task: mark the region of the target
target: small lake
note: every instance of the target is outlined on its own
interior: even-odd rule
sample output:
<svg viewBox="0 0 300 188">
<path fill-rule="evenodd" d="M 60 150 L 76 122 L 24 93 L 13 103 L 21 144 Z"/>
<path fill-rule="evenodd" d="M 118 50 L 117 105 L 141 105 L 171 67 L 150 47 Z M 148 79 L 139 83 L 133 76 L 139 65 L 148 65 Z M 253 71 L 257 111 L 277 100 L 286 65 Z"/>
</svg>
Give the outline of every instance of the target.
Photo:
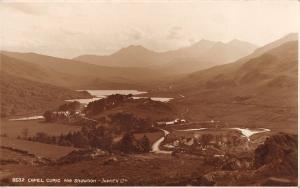
<svg viewBox="0 0 300 188">
<path fill-rule="evenodd" d="M 135 95 L 137 95 L 148 93 L 147 92 L 135 90 L 76 90 L 79 91 L 86 91 L 92 95 L 94 97 L 90 99 L 75 99 L 65 100 L 69 102 L 77 101 L 81 103 L 86 105 L 90 102 L 105 98 L 110 95 L 119 94 L 124 95 L 128 95 L 130 94 L 134 95 L 133 99 L 148 98 L 150 98 L 149 97 L 140 97 Z M 153 100 L 155 101 L 168 102 L 174 98 L 158 97 L 150 97 Z"/>
<path fill-rule="evenodd" d="M 147 92 L 135 90 L 76 90 L 79 91 L 86 91 L 92 95 L 93 97 L 94 98 L 86 99 L 74 99 L 66 100 L 64 101 L 70 102 L 77 101 L 81 103 L 82 104 L 86 105 L 90 102 L 105 98 L 110 95 L 119 94 L 123 95 L 127 95 L 131 94 L 134 95 L 133 99 L 148 98 L 149 98 L 149 97 L 145 97 L 135 96 L 138 95 L 143 94 L 147 93 Z M 37 116 L 26 117 L 11 119 L 8 120 L 17 121 L 21 121 L 32 120 L 43 119 L 43 116 L 39 115 L 35 115 Z M 156 97 L 150 97 L 153 100 L 155 101 L 168 102 L 174 98 Z"/>
</svg>

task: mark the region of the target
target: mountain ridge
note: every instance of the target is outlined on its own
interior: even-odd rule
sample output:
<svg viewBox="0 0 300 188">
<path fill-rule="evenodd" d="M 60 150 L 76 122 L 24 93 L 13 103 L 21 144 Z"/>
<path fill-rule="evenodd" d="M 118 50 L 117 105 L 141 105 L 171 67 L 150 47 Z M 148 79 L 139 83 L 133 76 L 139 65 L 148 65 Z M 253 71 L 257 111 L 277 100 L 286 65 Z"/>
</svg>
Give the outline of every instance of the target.
<svg viewBox="0 0 300 188">
<path fill-rule="evenodd" d="M 148 49 L 140 45 L 131 45 L 127 47 L 123 48 L 112 54 L 103 56 L 95 55 L 83 55 L 73 58 L 75 60 L 100 65 L 112 66 L 127 67 L 133 66 L 146 67 L 168 67 L 172 66 L 172 62 L 178 62 L 179 59 L 182 59 L 182 64 L 184 64 L 185 59 L 196 59 L 191 63 L 195 64 L 199 64 L 199 68 L 212 66 L 218 63 L 219 64 L 227 63 L 244 56 L 247 55 L 255 49 L 256 49 L 256 46 L 244 41 L 238 40 L 233 40 L 232 42 L 224 43 L 202 39 L 199 41 L 194 43 L 189 46 L 184 47 L 173 50 L 162 52 L 157 52 Z M 219 51 L 214 50 L 214 46 L 219 43 L 223 45 L 217 50 Z M 223 57 L 216 58 L 215 54 L 220 52 L 225 55 L 221 56 Z M 176 73 L 183 73 L 178 68 Z M 200 64 L 203 62 L 206 62 L 204 66 Z M 136 56 L 132 57 L 133 53 Z"/>
</svg>

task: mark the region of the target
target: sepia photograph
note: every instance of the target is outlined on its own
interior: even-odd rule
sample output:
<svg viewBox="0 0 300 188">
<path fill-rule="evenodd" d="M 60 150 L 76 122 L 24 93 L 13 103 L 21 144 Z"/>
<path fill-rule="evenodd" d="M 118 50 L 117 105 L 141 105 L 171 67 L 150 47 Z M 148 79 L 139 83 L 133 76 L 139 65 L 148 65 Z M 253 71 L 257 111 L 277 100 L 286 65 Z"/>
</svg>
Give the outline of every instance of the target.
<svg viewBox="0 0 300 188">
<path fill-rule="evenodd" d="M 299 187 L 298 174 L 298 36 L 300 25 L 300 1 L 296 0 L 0 0 L 0 186 L 158 186 L 194 186 L 207 187 L 218 186 L 261 187 L 266 186 Z"/>
</svg>

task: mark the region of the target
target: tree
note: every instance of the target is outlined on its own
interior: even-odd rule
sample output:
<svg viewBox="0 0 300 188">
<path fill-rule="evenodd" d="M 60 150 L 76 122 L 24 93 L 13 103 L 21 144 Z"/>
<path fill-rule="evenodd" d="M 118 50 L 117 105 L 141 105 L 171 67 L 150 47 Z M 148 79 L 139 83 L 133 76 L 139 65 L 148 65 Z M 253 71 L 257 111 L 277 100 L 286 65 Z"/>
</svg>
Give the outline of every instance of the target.
<svg viewBox="0 0 300 188">
<path fill-rule="evenodd" d="M 105 131 L 105 133 L 102 139 L 102 148 L 109 151 L 112 149 L 113 141 L 112 132 L 108 131 Z"/>
<path fill-rule="evenodd" d="M 143 153 L 150 152 L 151 151 L 151 147 L 150 142 L 147 136 L 145 134 L 142 139 L 140 141 L 141 150 L 143 150 L 140 152 L 145 152 Z"/>
<path fill-rule="evenodd" d="M 37 134 L 36 132 L 35 140 L 39 142 L 48 143 L 52 142 L 51 141 L 51 137 L 49 137 L 46 133 L 42 132 L 38 132 Z"/>
<path fill-rule="evenodd" d="M 92 146 L 94 148 L 101 148 L 102 144 L 102 142 L 100 138 L 95 136 L 91 137 L 89 137 L 89 142 L 90 146 Z"/>
<path fill-rule="evenodd" d="M 46 122 L 53 122 L 54 120 L 52 114 L 53 116 L 53 112 L 48 110 L 43 114 L 44 117 Z"/>
<path fill-rule="evenodd" d="M 86 126 L 83 126 L 81 129 L 82 134 L 85 136 L 87 136 L 89 132 Z"/>
<path fill-rule="evenodd" d="M 62 134 L 61 134 L 58 139 L 57 143 L 59 144 L 57 145 L 63 145 L 63 143 L 65 139 L 64 135 Z"/>
<path fill-rule="evenodd" d="M 201 140 L 203 146 L 204 146 L 208 145 L 213 138 L 213 135 L 209 134 L 203 134 Z"/>
<path fill-rule="evenodd" d="M 52 136 L 51 139 L 51 144 L 57 144 L 57 140 L 55 136 Z"/>
<path fill-rule="evenodd" d="M 137 148 L 135 144 L 134 145 L 135 140 L 133 134 L 131 132 L 127 132 L 123 137 L 120 142 L 119 148 L 120 150 L 121 151 L 125 153 L 132 153 L 137 151 Z"/>
<path fill-rule="evenodd" d="M 72 137 L 72 142 L 75 147 L 87 147 L 88 145 L 88 140 L 86 136 L 85 136 L 80 132 L 75 132 Z"/>
</svg>

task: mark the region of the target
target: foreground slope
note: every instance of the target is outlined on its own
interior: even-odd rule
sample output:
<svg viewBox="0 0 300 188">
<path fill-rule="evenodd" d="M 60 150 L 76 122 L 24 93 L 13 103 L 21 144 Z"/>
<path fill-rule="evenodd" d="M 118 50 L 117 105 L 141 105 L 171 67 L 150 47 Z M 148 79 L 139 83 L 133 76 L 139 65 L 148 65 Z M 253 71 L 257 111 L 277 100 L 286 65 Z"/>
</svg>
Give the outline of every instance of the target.
<svg viewBox="0 0 300 188">
<path fill-rule="evenodd" d="M 293 186 L 297 185 L 297 136 L 293 135 L 277 133 L 268 138 L 254 151 L 250 155 L 248 167 L 241 167 L 240 162 L 246 159 L 242 156 L 229 156 L 232 158 L 220 158 L 213 156 L 204 156 L 190 155 L 183 153 L 175 155 L 149 153 L 145 154 L 126 155 L 108 154 L 100 150 L 99 154 L 92 157 L 83 154 L 90 154 L 83 150 L 81 155 L 71 155 L 76 153 L 76 151 L 60 159 L 44 165 L 39 165 L 21 164 L 16 161 L 14 163 L 3 165 L 4 172 L 12 172 L 0 181 L 5 185 L 38 185 L 42 186 L 49 185 L 69 185 L 99 186 L 103 185 L 118 186 L 122 185 L 129 186 L 185 186 L 189 185 L 198 186 Z M 76 182 L 40 182 L 36 183 L 28 182 L 11 183 L 10 178 L 15 176 L 20 177 L 37 177 L 45 179 L 47 178 L 76 179 Z M 229 163 L 234 165 L 234 169 L 230 169 L 225 166 Z"/>
</svg>

